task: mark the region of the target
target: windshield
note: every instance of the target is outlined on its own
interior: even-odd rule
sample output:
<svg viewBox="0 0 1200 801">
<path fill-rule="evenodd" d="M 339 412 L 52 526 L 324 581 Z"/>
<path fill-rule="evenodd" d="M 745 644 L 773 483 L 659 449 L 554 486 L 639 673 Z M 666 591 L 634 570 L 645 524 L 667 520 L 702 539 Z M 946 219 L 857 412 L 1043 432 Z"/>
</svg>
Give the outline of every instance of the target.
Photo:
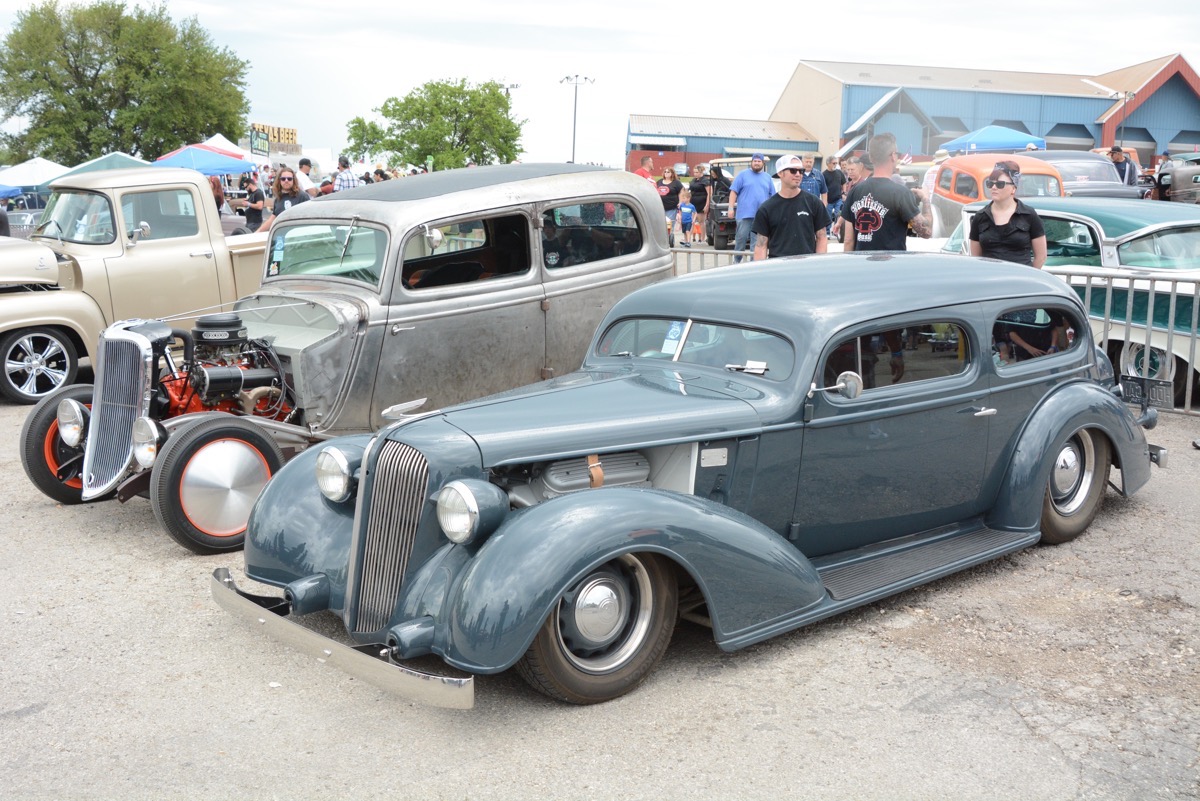
<svg viewBox="0 0 1200 801">
<path fill-rule="evenodd" d="M 1194 269 L 1200 261 L 1200 226 L 1179 226 L 1165 229 L 1128 241 L 1118 246 L 1118 260 L 1121 265 L 1143 267 L 1158 269 Z"/>
<path fill-rule="evenodd" d="M 52 194 L 40 222 L 33 235 L 86 244 L 108 244 L 114 242 L 116 228 L 111 204 L 106 196 L 94 193 L 77 191 L 61 191 Z"/>
<path fill-rule="evenodd" d="M 1056 162 L 1054 166 L 1058 169 L 1064 180 L 1083 182 L 1091 181 L 1106 182 L 1119 182 L 1119 177 L 1114 166 L 1110 162 L 1096 161 L 1070 161 L 1068 162 Z"/>
<path fill-rule="evenodd" d="M 342 278 L 374 286 L 378 284 L 384 268 L 388 240 L 386 231 L 363 225 L 343 223 L 311 223 L 279 226 L 272 232 L 267 273 L 268 277 L 301 276 L 316 276 Z"/>
<path fill-rule="evenodd" d="M 1027 173 L 1022 175 L 1018 187 L 1017 196 L 1024 197 L 1059 196 L 1063 194 L 1059 180 L 1053 176 Z"/>
<path fill-rule="evenodd" d="M 730 371 L 762 375 L 775 380 L 785 380 L 792 372 L 795 354 L 790 343 L 775 334 L 745 328 L 694 321 L 648 318 L 633 318 L 619 321 L 609 328 L 600 341 L 596 351 L 598 356 L 624 359 L 640 357 L 686 364 L 702 365 Z"/>
</svg>

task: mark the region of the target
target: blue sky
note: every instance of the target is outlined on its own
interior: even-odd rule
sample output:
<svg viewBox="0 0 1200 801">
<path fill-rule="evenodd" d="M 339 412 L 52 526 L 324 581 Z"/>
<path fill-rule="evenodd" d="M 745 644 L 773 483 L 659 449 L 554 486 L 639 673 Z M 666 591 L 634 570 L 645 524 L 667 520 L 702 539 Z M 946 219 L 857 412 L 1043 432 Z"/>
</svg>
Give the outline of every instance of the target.
<svg viewBox="0 0 1200 801">
<path fill-rule="evenodd" d="M 493 79 L 511 85 L 515 116 L 525 120 L 524 161 L 564 161 L 571 158 L 573 87 L 560 81 L 575 74 L 596 80 L 579 88 L 576 160 L 620 166 L 629 114 L 657 114 L 766 119 L 799 60 L 806 59 L 1097 74 L 1178 52 L 1200 69 L 1200 8 L 1183 3 L 1142 7 L 1125 1 L 962 3 L 953 18 L 936 13 L 952 4 L 879 3 L 872 0 L 841 6 L 835 14 L 802 14 L 797 3 L 768 0 L 752 5 L 617 0 L 589 3 L 460 0 L 446 5 L 421 3 L 418 10 L 375 2 L 294 0 L 282 5 L 219 0 L 172 0 L 168 7 L 175 20 L 195 16 L 216 42 L 249 60 L 250 121 L 297 128 L 303 145 L 338 151 L 345 141 L 346 123 L 355 116 L 369 117 L 388 97 L 400 97 L 429 80 L 465 78 L 476 83 Z M 0 37 L 8 34 L 28 0 L 0 0 Z"/>
</svg>

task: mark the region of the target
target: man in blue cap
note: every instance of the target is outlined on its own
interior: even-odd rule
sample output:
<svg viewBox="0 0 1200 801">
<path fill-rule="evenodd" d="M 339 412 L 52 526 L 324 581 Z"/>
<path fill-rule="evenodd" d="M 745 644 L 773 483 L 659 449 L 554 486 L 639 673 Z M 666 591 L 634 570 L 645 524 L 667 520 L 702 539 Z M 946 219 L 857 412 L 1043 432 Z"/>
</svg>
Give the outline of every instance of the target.
<svg viewBox="0 0 1200 801">
<path fill-rule="evenodd" d="M 739 253 L 750 249 L 753 221 L 760 205 L 776 192 L 771 178 L 764 170 L 764 154 L 754 153 L 751 160 L 751 169 L 738 172 L 730 188 L 729 202 L 730 212 L 736 218 L 735 249 Z M 734 255 L 734 263 L 739 263 L 742 259 L 742 255 Z"/>
</svg>

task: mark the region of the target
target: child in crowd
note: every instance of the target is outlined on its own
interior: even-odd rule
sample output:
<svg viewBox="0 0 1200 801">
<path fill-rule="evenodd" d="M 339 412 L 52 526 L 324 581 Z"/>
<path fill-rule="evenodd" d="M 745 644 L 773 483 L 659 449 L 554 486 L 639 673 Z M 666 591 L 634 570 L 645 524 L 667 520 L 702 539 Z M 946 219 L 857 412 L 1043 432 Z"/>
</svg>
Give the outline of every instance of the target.
<svg viewBox="0 0 1200 801">
<path fill-rule="evenodd" d="M 691 248 L 691 237 L 693 222 L 697 213 L 696 208 L 690 201 L 690 191 L 686 188 L 680 191 L 680 200 L 678 208 L 678 216 L 683 247 Z"/>
</svg>

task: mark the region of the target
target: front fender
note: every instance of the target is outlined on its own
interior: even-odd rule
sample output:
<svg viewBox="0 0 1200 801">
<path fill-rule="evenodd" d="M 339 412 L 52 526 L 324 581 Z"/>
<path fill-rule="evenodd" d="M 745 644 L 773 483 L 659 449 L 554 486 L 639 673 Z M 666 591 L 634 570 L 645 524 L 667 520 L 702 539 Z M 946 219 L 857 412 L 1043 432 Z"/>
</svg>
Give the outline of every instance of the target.
<svg viewBox="0 0 1200 801">
<path fill-rule="evenodd" d="M 83 346 L 84 352 L 79 353 L 93 360 L 100 335 L 107 325 L 102 311 L 91 297 L 81 292 L 60 290 L 4 293 L 0 298 L 0 334 L 13 330 L 46 326 L 62 328 L 71 331 Z"/>
<path fill-rule="evenodd" d="M 1109 391 L 1093 383 L 1081 382 L 1063 386 L 1044 400 L 1033 413 L 1019 436 L 996 503 L 988 519 L 988 527 L 1021 531 L 1034 531 L 1039 527 L 1042 505 L 1053 462 L 1053 457 L 1071 435 L 1083 428 L 1095 429 L 1103 433 L 1113 447 L 1113 459 L 1122 471 L 1122 494 L 1131 495 L 1147 482 L 1150 476 L 1149 449 L 1142 430 L 1124 403 Z"/>
<path fill-rule="evenodd" d="M 506 670 L 523 654 L 563 593 L 595 567 L 626 552 L 656 553 L 674 561 L 694 579 L 707 602 L 718 646 L 742 633 L 821 602 L 825 591 L 811 563 L 780 535 L 740 512 L 703 498 L 652 489 L 612 488 L 586 491 L 554 499 L 511 515 L 477 552 L 454 585 L 436 648 L 447 662 L 470 672 L 489 673 Z"/>
<path fill-rule="evenodd" d="M 280 469 L 267 484 L 251 511 L 245 538 L 245 569 L 247 576 L 259 582 L 279 586 L 316 574 L 324 574 L 329 582 L 329 608 L 340 612 L 344 607 L 355 502 L 334 503 L 321 494 L 315 480 L 315 463 L 321 447 L 311 447 L 302 452 Z M 337 439 L 329 443 L 366 447 L 371 435 L 357 435 Z"/>
</svg>

